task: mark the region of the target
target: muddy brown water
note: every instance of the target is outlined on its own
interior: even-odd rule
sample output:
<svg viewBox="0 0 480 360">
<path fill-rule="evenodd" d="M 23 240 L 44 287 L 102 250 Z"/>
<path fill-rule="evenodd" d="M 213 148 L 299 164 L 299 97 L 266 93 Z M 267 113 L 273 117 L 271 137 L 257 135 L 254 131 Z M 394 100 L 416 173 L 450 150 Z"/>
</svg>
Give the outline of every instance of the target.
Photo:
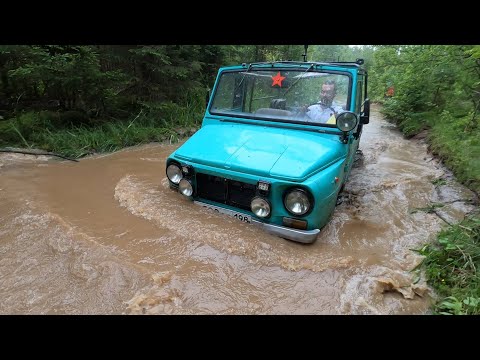
<svg viewBox="0 0 480 360">
<path fill-rule="evenodd" d="M 445 222 L 438 215 L 414 210 L 438 201 L 446 204 L 439 212 L 445 221 L 456 222 L 473 208 L 468 202 L 474 195 L 456 182 L 442 166 L 428 154 L 424 142 L 407 140 L 374 109 L 370 125 L 365 126 L 360 145 L 363 152 L 352 171 L 343 201 L 336 209 L 332 219 L 312 245 L 302 245 L 270 235 L 251 225 L 246 225 L 193 204 L 169 189 L 164 170 L 165 159 L 180 144 L 154 144 L 126 149 L 112 154 L 91 157 L 76 163 L 39 156 L 0 153 L 0 313 L 5 314 L 427 314 L 434 293 L 425 284 L 423 275 L 415 268 L 422 258 L 413 251 L 434 238 Z M 431 181 L 441 177 L 447 178 L 446 184 L 434 186 Z"/>
</svg>

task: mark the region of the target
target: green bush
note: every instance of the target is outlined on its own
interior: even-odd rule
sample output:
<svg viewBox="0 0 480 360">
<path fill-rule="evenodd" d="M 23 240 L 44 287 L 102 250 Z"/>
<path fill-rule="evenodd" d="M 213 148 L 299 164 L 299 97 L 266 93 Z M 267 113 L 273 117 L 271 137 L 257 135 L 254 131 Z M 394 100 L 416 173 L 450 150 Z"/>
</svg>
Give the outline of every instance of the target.
<svg viewBox="0 0 480 360">
<path fill-rule="evenodd" d="M 480 277 L 478 271 L 480 264 L 480 220 L 479 216 L 474 216 L 441 232 L 438 236 L 438 243 L 425 245 L 419 252 L 426 257 L 423 263 L 429 283 L 434 287 L 440 297 L 435 307 L 436 312 L 443 314 L 480 314 Z"/>
</svg>

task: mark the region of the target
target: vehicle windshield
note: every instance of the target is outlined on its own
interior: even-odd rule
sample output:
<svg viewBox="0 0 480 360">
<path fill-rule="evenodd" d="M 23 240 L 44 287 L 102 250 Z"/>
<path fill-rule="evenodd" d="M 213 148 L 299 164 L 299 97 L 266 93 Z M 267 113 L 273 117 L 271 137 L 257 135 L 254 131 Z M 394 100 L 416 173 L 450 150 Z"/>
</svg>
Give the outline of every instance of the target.
<svg viewBox="0 0 480 360">
<path fill-rule="evenodd" d="M 294 122 L 304 122 L 310 125 L 336 126 L 336 116 L 341 112 L 349 109 L 349 90 L 350 78 L 345 74 L 310 71 L 303 69 L 293 70 L 265 69 L 259 70 L 250 70 L 231 72 L 224 72 L 220 78 L 212 102 L 210 113 L 218 115 L 225 115 L 238 117 L 257 118 L 273 121 Z"/>
</svg>

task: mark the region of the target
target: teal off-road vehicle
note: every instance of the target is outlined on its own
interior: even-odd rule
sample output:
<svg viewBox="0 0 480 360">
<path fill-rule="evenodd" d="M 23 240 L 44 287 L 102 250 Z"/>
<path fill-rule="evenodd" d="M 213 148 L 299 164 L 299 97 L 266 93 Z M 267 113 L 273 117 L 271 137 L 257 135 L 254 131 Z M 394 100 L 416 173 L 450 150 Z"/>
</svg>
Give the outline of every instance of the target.
<svg viewBox="0 0 480 360">
<path fill-rule="evenodd" d="M 243 64 L 220 69 L 206 109 L 202 127 L 167 159 L 166 172 L 171 187 L 198 204 L 232 216 L 242 222 L 260 225 L 265 230 L 284 238 L 305 243 L 313 242 L 334 211 L 338 195 L 348 178 L 359 143 L 363 126 L 369 122 L 370 103 L 367 97 L 367 73 L 363 67 L 363 59 L 355 62 L 307 62 L 283 61 Z"/>
</svg>

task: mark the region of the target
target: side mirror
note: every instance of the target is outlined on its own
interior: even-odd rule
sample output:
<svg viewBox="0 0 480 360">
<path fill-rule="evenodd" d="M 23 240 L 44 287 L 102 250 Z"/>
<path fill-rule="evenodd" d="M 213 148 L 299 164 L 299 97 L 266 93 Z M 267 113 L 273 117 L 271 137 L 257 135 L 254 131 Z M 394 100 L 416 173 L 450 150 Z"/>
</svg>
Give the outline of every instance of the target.
<svg viewBox="0 0 480 360">
<path fill-rule="evenodd" d="M 370 111 L 370 101 L 368 98 L 364 100 L 363 107 L 363 111 L 361 114 L 360 119 L 360 123 L 363 124 L 367 124 L 369 123 Z"/>
<path fill-rule="evenodd" d="M 207 109 L 208 105 L 210 98 L 210 90 L 207 90 L 206 97 L 206 102 L 205 106 Z"/>
</svg>

